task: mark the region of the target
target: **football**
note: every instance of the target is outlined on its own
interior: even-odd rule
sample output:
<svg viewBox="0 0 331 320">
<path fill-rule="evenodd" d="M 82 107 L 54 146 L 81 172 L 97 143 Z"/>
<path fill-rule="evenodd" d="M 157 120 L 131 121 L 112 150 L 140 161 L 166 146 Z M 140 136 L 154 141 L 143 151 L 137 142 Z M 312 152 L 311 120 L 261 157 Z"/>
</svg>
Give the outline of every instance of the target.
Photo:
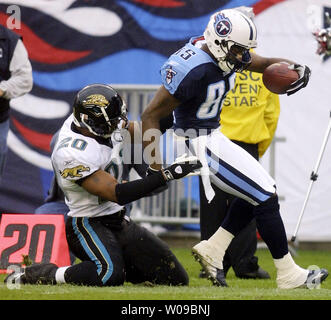
<svg viewBox="0 0 331 320">
<path fill-rule="evenodd" d="M 289 65 L 285 63 L 276 63 L 269 66 L 264 70 L 262 79 L 264 84 L 267 89 L 274 93 L 279 94 L 285 94 L 288 89 L 292 83 L 298 80 L 299 76 L 297 72 L 288 68 Z"/>
</svg>

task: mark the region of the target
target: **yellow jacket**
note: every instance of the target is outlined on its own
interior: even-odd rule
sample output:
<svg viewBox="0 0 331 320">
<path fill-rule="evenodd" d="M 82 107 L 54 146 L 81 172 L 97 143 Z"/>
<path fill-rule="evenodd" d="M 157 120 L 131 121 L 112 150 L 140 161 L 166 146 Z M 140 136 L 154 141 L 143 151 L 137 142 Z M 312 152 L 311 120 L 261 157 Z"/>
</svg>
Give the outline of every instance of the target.
<svg viewBox="0 0 331 320">
<path fill-rule="evenodd" d="M 280 111 L 279 97 L 264 87 L 262 80 L 262 74 L 249 71 L 245 71 L 236 75 L 234 88 L 228 92 L 224 100 L 220 118 L 221 132 L 230 139 L 252 144 L 258 144 L 259 157 L 262 157 L 272 141 L 274 134 L 276 130 Z"/>
</svg>

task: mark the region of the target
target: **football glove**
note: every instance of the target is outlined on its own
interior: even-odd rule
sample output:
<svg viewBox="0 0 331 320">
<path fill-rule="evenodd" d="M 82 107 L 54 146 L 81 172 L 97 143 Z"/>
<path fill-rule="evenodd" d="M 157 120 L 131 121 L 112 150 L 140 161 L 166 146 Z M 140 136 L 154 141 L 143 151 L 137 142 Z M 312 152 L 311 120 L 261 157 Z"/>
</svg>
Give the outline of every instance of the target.
<svg viewBox="0 0 331 320">
<path fill-rule="evenodd" d="M 163 192 L 164 191 L 168 189 L 168 185 L 167 184 L 163 186 L 161 186 L 153 191 L 153 192 L 150 193 L 146 196 L 153 196 Z M 155 174 L 159 172 L 159 170 L 156 170 L 150 167 L 150 166 L 147 168 L 146 175 L 147 176 L 149 176 Z"/>
<path fill-rule="evenodd" d="M 304 66 L 297 64 L 293 64 L 289 66 L 289 69 L 295 70 L 299 75 L 299 79 L 292 83 L 290 87 L 286 92 L 288 96 L 293 94 L 299 90 L 303 88 L 308 84 L 311 73 L 311 71 L 308 66 Z"/>
<path fill-rule="evenodd" d="M 180 179 L 201 168 L 202 166 L 201 162 L 199 161 L 197 157 L 191 157 L 187 158 L 183 157 L 178 159 L 177 159 L 172 165 L 164 169 L 162 169 L 163 173 L 164 176 L 167 182 L 176 179 Z"/>
</svg>

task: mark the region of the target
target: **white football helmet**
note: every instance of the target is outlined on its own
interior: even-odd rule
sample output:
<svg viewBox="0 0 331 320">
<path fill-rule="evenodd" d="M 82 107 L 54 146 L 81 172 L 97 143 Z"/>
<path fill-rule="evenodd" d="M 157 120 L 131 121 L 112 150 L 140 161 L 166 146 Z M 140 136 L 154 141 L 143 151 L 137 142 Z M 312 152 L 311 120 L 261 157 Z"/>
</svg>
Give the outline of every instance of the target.
<svg viewBox="0 0 331 320">
<path fill-rule="evenodd" d="M 251 61 L 249 50 L 257 46 L 257 32 L 256 27 L 252 20 L 249 17 L 238 10 L 234 9 L 227 9 L 215 13 L 211 17 L 204 33 L 204 38 L 209 49 L 217 61 L 220 68 L 225 72 L 236 71 L 241 71 L 247 68 Z"/>
</svg>

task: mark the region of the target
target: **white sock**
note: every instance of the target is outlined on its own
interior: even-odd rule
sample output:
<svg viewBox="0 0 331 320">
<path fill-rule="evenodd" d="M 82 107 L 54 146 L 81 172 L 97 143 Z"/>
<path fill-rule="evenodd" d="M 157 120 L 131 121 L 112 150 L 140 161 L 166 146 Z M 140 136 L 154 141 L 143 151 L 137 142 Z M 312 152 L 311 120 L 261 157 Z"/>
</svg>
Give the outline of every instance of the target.
<svg viewBox="0 0 331 320">
<path fill-rule="evenodd" d="M 290 253 L 288 253 L 282 258 L 278 259 L 274 259 L 275 266 L 277 270 L 277 284 L 279 288 L 285 289 L 289 289 L 299 287 L 304 284 L 307 279 L 308 274 L 309 270 L 299 267 L 294 261 Z"/>
<path fill-rule="evenodd" d="M 205 243 L 208 247 L 208 254 L 209 255 L 205 256 L 207 261 L 219 269 L 223 269 L 223 259 L 226 251 L 231 242 L 234 237 L 234 235 L 229 232 L 221 227 L 206 241 L 204 241 Z"/>
<path fill-rule="evenodd" d="M 219 251 L 223 254 L 222 259 L 224 255 L 226 250 L 234 237 L 235 236 L 223 228 L 221 227 L 208 239 L 208 243 L 217 247 L 217 251 Z"/>
<path fill-rule="evenodd" d="M 55 279 L 57 284 L 64 283 L 66 283 L 64 276 L 64 274 L 67 268 L 69 268 L 69 266 L 64 266 L 66 267 L 59 267 L 56 272 L 55 275 Z"/>
</svg>

